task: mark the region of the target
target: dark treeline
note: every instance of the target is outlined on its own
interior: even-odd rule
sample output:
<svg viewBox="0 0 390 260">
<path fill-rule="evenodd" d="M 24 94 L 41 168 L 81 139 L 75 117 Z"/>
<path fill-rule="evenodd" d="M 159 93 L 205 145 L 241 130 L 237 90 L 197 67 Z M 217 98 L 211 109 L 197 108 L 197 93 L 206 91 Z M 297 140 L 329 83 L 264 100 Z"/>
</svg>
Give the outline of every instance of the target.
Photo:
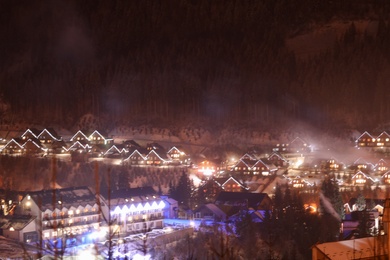
<svg viewBox="0 0 390 260">
<path fill-rule="evenodd" d="M 71 126 L 84 114 L 91 113 L 101 118 L 102 122 L 119 123 L 143 120 L 150 122 L 170 122 L 192 119 L 217 123 L 250 121 L 259 125 L 271 125 L 284 122 L 286 118 L 308 121 L 320 127 L 335 122 L 347 127 L 374 126 L 389 120 L 390 105 L 387 92 L 390 50 L 389 4 L 385 1 L 309 0 L 287 1 L 282 0 L 238 1 L 175 0 L 169 1 L 23 1 L 0 1 L 0 8 L 5 11 L 0 18 L 0 89 L 3 101 L 11 105 L 1 110 L 3 120 L 20 117 L 29 122 L 56 123 Z M 327 24 L 332 18 L 347 22 L 364 19 L 378 21 L 378 27 L 374 34 L 358 35 L 353 22 L 340 40 L 324 52 L 303 60 L 286 47 L 285 40 L 315 24 Z"/>
</svg>

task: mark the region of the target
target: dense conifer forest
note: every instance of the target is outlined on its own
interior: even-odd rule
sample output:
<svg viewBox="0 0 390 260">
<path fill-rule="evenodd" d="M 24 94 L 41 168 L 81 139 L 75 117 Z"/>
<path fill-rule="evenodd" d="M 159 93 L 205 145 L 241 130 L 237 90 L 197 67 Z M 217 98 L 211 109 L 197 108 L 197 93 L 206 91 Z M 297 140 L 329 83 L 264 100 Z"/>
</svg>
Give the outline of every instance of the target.
<svg viewBox="0 0 390 260">
<path fill-rule="evenodd" d="M 0 10 L 8 10 L 0 16 L 0 91 L 2 95 L 1 118 L 4 124 L 20 118 L 31 123 L 56 124 L 71 127 L 82 116 L 90 112 L 100 118 L 102 127 L 137 122 L 144 122 L 169 125 L 173 123 L 193 121 L 218 125 L 237 123 L 253 124 L 259 127 L 273 126 L 292 121 L 308 122 L 319 127 L 334 125 L 350 128 L 372 128 L 389 121 L 390 107 L 388 88 L 389 84 L 390 32 L 389 18 L 390 5 L 387 1 L 313 0 L 208 1 L 204 0 L 140 1 L 70 1 L 0 1 Z M 340 32 L 338 40 L 321 51 L 301 57 L 285 43 L 298 35 L 314 33 L 335 20 L 348 25 L 348 29 Z M 374 30 L 360 32 L 355 25 L 355 21 L 374 21 Z"/>
</svg>

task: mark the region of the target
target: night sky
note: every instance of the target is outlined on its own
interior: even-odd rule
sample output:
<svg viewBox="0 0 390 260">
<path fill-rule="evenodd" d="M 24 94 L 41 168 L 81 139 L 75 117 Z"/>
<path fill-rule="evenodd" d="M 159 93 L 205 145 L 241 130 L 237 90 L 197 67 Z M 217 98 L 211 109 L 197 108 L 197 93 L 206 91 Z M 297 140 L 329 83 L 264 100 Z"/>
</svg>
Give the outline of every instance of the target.
<svg viewBox="0 0 390 260">
<path fill-rule="evenodd" d="M 99 118 L 104 126 L 131 123 L 173 124 L 191 122 L 199 122 L 219 126 L 234 124 L 262 127 L 304 122 L 323 128 L 377 128 L 390 121 L 389 83 L 390 31 L 388 24 L 389 4 L 383 1 L 346 1 L 298 0 L 293 2 L 280 0 L 234 1 L 179 0 L 175 1 L 72 1 L 0 1 L 0 36 L 0 88 L 3 104 L 0 110 L 3 123 L 19 118 L 31 123 L 62 124 L 70 128 L 83 115 L 90 113 Z M 338 22 L 344 26 L 336 32 L 336 40 L 305 57 L 300 56 L 312 44 L 309 37 L 291 49 L 287 43 L 304 35 L 313 35 Z M 373 26 L 368 30 L 363 21 L 370 21 Z"/>
</svg>

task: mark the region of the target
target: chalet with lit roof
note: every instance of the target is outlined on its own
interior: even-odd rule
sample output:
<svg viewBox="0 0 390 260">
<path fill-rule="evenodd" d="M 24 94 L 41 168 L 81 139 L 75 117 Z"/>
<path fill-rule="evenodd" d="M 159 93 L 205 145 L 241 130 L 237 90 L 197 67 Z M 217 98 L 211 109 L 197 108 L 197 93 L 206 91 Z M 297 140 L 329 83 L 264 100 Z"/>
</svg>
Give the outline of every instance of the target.
<svg viewBox="0 0 390 260">
<path fill-rule="evenodd" d="M 166 153 L 163 152 L 159 150 L 150 150 L 150 152 L 145 156 L 146 162 L 147 165 L 154 166 L 160 166 L 167 165 L 170 161 L 166 154 Z"/>
<path fill-rule="evenodd" d="M 375 172 L 380 173 L 387 172 L 389 170 L 390 164 L 386 161 L 384 159 L 380 159 L 375 165 L 374 168 Z"/>
<path fill-rule="evenodd" d="M 29 139 L 38 139 L 38 137 L 41 131 L 38 130 L 34 128 L 30 128 L 32 129 L 27 129 L 20 137 L 22 140 L 27 141 Z"/>
<path fill-rule="evenodd" d="M 380 213 L 382 216 L 384 207 L 385 200 L 381 199 L 375 199 L 365 198 L 365 208 L 369 211 L 376 211 Z M 354 198 L 350 198 L 350 200 L 344 206 L 346 213 L 350 213 L 352 212 L 362 210 L 358 208 L 360 207 L 359 206 L 357 203 L 357 199 L 355 196 Z"/>
<path fill-rule="evenodd" d="M 48 149 L 43 147 L 41 143 L 36 139 L 35 140 L 29 139 L 22 145 L 24 149 L 24 153 L 27 155 L 42 155 L 46 154 Z"/>
<path fill-rule="evenodd" d="M 30 235 L 37 238 L 42 235 L 42 241 L 48 241 L 71 234 L 75 236 L 82 235 L 99 230 L 100 226 L 100 210 L 95 195 L 86 187 L 76 187 L 72 188 L 56 189 L 30 192 L 25 195 L 20 204 L 17 212 L 22 215 L 28 215 L 35 216 L 36 227 L 42 227 L 42 234 L 38 229 L 34 231 L 37 236 Z"/>
<path fill-rule="evenodd" d="M 74 152 L 81 153 L 88 153 L 90 152 L 92 147 L 87 143 L 82 143 L 82 141 L 76 141 L 68 147 L 63 146 L 63 152 L 66 153 L 70 153 Z"/>
<path fill-rule="evenodd" d="M 232 192 L 245 192 L 249 190 L 249 188 L 245 185 L 233 177 L 230 177 L 226 178 L 211 178 L 204 181 L 200 183 L 197 189 L 198 195 L 203 198 L 205 202 L 214 202 L 214 201 L 217 196 L 221 191 Z"/>
<path fill-rule="evenodd" d="M 343 163 L 339 162 L 336 158 L 332 157 L 330 159 L 326 160 L 325 166 L 323 167 L 327 170 L 332 171 L 338 171 L 343 169 L 344 165 Z"/>
<path fill-rule="evenodd" d="M 274 152 L 270 155 L 269 155 L 267 159 L 274 165 L 278 167 L 288 167 L 289 165 L 289 164 L 288 160 L 284 158 L 281 154 Z"/>
<path fill-rule="evenodd" d="M 127 165 L 146 165 L 146 159 L 144 155 L 137 149 L 136 149 L 131 152 L 129 152 L 130 154 L 128 157 L 123 160 L 123 163 Z"/>
<path fill-rule="evenodd" d="M 369 172 L 373 170 L 374 169 L 374 165 L 371 163 L 362 158 L 358 158 L 356 161 L 355 160 L 351 166 L 353 169 L 357 169 L 357 170 L 365 172 Z"/>
<path fill-rule="evenodd" d="M 358 171 L 356 174 L 351 177 L 353 185 L 366 185 L 364 184 L 369 183 L 370 185 L 376 181 L 368 175 L 361 171 Z"/>
<path fill-rule="evenodd" d="M 58 135 L 54 129 L 48 128 L 50 129 L 45 129 L 41 131 L 37 137 L 38 140 L 43 144 L 51 144 L 55 142 L 61 142 L 62 140 L 62 138 Z"/>
<path fill-rule="evenodd" d="M 11 139 L 10 141 L 1 148 L 1 154 L 6 155 L 23 155 L 25 152 L 25 148 L 19 143 L 20 139 Z"/>
<path fill-rule="evenodd" d="M 180 149 L 177 147 L 173 146 L 172 148 L 168 150 L 167 154 L 171 159 L 172 163 L 181 164 L 188 164 L 190 160 L 189 156 L 182 150 L 184 149 Z"/>
<path fill-rule="evenodd" d="M 251 174 L 253 165 L 257 163 L 257 160 L 254 159 L 250 157 L 251 158 L 245 157 L 247 158 L 240 158 L 236 164 L 231 167 L 231 171 L 236 173 L 245 174 Z"/>
<path fill-rule="evenodd" d="M 87 143 L 89 142 L 89 138 L 87 136 L 83 131 L 79 130 L 71 137 L 70 142 L 72 143 L 76 142 Z"/>
<path fill-rule="evenodd" d="M 289 143 L 287 143 L 277 144 L 273 149 L 274 152 L 278 152 L 282 154 L 287 153 L 307 153 L 311 152 L 311 148 L 309 144 L 301 138 L 297 137 Z"/>
<path fill-rule="evenodd" d="M 93 133 L 88 136 L 88 139 L 91 144 L 96 145 L 110 145 L 113 143 L 113 139 L 107 137 L 98 131 L 96 129 Z"/>
<path fill-rule="evenodd" d="M 375 140 L 376 146 L 379 147 L 390 147 L 390 135 L 386 132 L 385 131 L 383 132 L 379 135 L 378 136 Z"/>
<path fill-rule="evenodd" d="M 312 184 L 303 178 L 302 178 L 299 176 L 298 176 L 293 179 L 290 179 L 289 183 L 293 188 L 298 189 L 302 189 L 311 186 L 313 186 L 313 184 Z"/>
<path fill-rule="evenodd" d="M 390 171 L 388 171 L 384 173 L 381 178 L 382 179 L 382 183 L 386 184 L 390 184 Z"/>
<path fill-rule="evenodd" d="M 359 136 L 355 142 L 357 147 L 374 147 L 376 145 L 375 140 L 375 138 L 370 134 L 366 131 L 364 133 Z"/>
<path fill-rule="evenodd" d="M 271 163 L 267 161 L 265 160 L 267 159 L 259 159 L 252 167 L 251 169 L 253 174 L 257 175 L 260 174 L 264 176 L 274 175 L 276 173 L 277 169 L 277 167 Z"/>
<path fill-rule="evenodd" d="M 213 180 L 221 187 L 223 191 L 230 192 L 239 192 L 248 191 L 249 189 L 246 185 L 242 183 L 235 178 L 231 176 L 227 178 L 214 178 Z"/>
<path fill-rule="evenodd" d="M 128 152 L 128 150 L 122 145 L 117 145 L 113 144 L 108 150 L 104 152 L 103 157 L 108 158 L 124 158 Z"/>
<path fill-rule="evenodd" d="M 214 202 L 214 201 L 216 197 L 223 189 L 220 183 L 216 182 L 214 178 L 210 178 L 201 182 L 196 190 L 197 191 L 197 195 L 203 200 L 203 203 L 209 203 Z"/>
<path fill-rule="evenodd" d="M 197 167 L 196 165 L 199 174 L 202 174 L 206 176 L 211 176 L 220 171 L 221 169 L 221 162 L 216 160 L 208 160 L 206 159 L 197 164 Z"/>
<path fill-rule="evenodd" d="M 123 235 L 127 234 L 144 232 L 146 229 L 161 228 L 163 227 L 164 210 L 168 210 L 169 204 L 165 202 L 163 198 L 158 195 L 152 187 L 143 187 L 141 188 L 132 188 L 110 191 L 110 195 L 106 192 L 102 192 L 102 196 L 104 201 L 103 212 L 106 219 L 110 219 L 116 222 L 119 228 L 119 234 Z"/>
</svg>

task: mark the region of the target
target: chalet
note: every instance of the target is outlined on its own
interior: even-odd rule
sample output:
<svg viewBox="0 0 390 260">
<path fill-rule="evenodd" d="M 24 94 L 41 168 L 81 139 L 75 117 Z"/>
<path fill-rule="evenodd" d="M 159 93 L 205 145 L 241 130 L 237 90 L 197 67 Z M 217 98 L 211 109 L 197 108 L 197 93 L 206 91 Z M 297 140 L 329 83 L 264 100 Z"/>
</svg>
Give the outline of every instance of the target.
<svg viewBox="0 0 390 260">
<path fill-rule="evenodd" d="M 140 188 L 133 188 L 110 191 L 110 194 L 102 192 L 102 196 L 104 201 L 103 212 L 105 219 L 110 219 L 118 224 L 119 234 L 126 234 L 143 232 L 147 229 L 162 228 L 163 224 L 164 210 L 170 210 L 166 207 L 169 206 L 162 197 L 160 197 L 152 187 L 144 187 Z"/>
<path fill-rule="evenodd" d="M 310 152 L 311 150 L 310 146 L 307 143 L 307 142 L 302 139 L 298 137 L 297 137 L 292 141 L 290 142 L 289 146 L 289 150 L 294 153 L 294 152 L 299 153 L 303 153 Z"/>
<path fill-rule="evenodd" d="M 313 186 L 313 184 L 312 184 L 303 178 L 302 178 L 299 176 L 295 177 L 294 179 L 290 179 L 289 184 L 294 188 L 298 189 L 305 188 L 309 186 Z"/>
<path fill-rule="evenodd" d="M 390 171 L 388 171 L 384 173 L 381 178 L 382 178 L 382 183 L 386 184 L 390 184 Z"/>
<path fill-rule="evenodd" d="M 326 160 L 325 166 L 323 167 L 327 170 L 332 171 L 338 171 L 343 169 L 344 165 L 344 164 L 337 160 L 336 158 L 332 157 L 330 159 Z"/>
<path fill-rule="evenodd" d="M 140 151 L 136 149 L 131 152 L 129 152 L 130 154 L 128 157 L 123 160 L 123 163 L 129 165 L 146 165 L 146 159 L 144 155 L 139 152 Z"/>
<path fill-rule="evenodd" d="M 381 199 L 373 199 L 365 198 L 365 209 L 367 209 L 369 211 L 376 211 L 380 213 L 378 214 L 382 214 L 384 212 L 383 211 L 385 200 Z M 355 196 L 355 198 L 351 198 L 344 206 L 345 210 L 346 213 L 350 213 L 356 211 L 363 210 L 358 208 L 357 201 L 358 200 Z"/>
<path fill-rule="evenodd" d="M 78 142 L 88 143 L 89 142 L 89 138 L 87 136 L 83 131 L 79 130 L 76 132 L 77 133 L 73 135 L 70 140 L 71 143 Z"/>
<path fill-rule="evenodd" d="M 168 150 L 167 155 L 171 158 L 172 162 L 172 163 L 183 164 L 188 164 L 190 160 L 189 156 L 181 149 L 178 148 L 174 146 L 172 148 Z"/>
<path fill-rule="evenodd" d="M 41 131 L 38 130 L 34 128 L 30 128 L 32 129 L 27 129 L 20 137 L 22 140 L 27 141 L 29 139 L 38 139 L 38 137 Z"/>
<path fill-rule="evenodd" d="M 167 165 L 170 161 L 166 154 L 160 150 L 156 150 L 152 149 L 145 157 L 147 166 L 148 165 L 155 166 L 160 166 Z"/>
<path fill-rule="evenodd" d="M 258 175 L 256 174 L 260 174 L 264 176 L 267 176 L 275 174 L 277 170 L 277 167 L 269 162 L 265 159 L 259 159 L 252 167 L 251 169 L 253 174 Z"/>
<path fill-rule="evenodd" d="M 358 158 L 356 161 L 355 160 L 351 166 L 354 169 L 356 169 L 360 171 L 369 172 L 374 169 L 374 165 L 372 163 L 368 162 L 362 158 Z"/>
<path fill-rule="evenodd" d="M 274 165 L 278 167 L 288 167 L 289 163 L 287 159 L 284 158 L 281 154 L 274 152 L 270 155 L 269 155 L 267 159 Z"/>
<path fill-rule="evenodd" d="M 351 179 L 352 179 L 352 183 L 355 185 L 363 185 L 367 183 L 371 184 L 370 185 L 376 181 L 368 175 L 361 171 L 359 171 L 354 175 L 353 175 Z"/>
<path fill-rule="evenodd" d="M 106 137 L 98 131 L 96 129 L 93 133 L 88 136 L 88 139 L 91 144 L 96 145 L 109 145 L 113 143 L 113 139 L 111 138 Z"/>
<path fill-rule="evenodd" d="M 38 241 L 37 233 L 36 220 L 36 216 L 26 215 L 9 215 L 0 217 L 0 230 L 2 231 L 2 235 L 7 238 L 12 239 L 21 243 L 30 243 L 34 241 Z"/>
<path fill-rule="evenodd" d="M 24 153 L 30 155 L 42 155 L 46 154 L 48 149 L 43 147 L 41 143 L 36 139 L 35 140 L 29 139 L 22 145 L 24 149 Z"/>
<path fill-rule="evenodd" d="M 365 132 L 359 136 L 355 142 L 357 147 L 374 147 L 376 145 L 375 142 L 375 138 L 366 131 L 367 132 Z"/>
<path fill-rule="evenodd" d="M 239 181 L 235 178 L 231 176 L 227 178 L 216 178 L 212 179 L 222 188 L 222 190 L 229 192 L 240 192 L 249 190 L 249 188 L 245 185 Z"/>
<path fill-rule="evenodd" d="M 55 130 L 50 128 L 51 129 L 45 129 L 41 131 L 37 137 L 38 140 L 43 144 L 51 144 L 55 142 L 61 142 L 62 140 L 62 138 L 57 134 Z"/>
<path fill-rule="evenodd" d="M 311 152 L 311 148 L 309 144 L 305 141 L 302 139 L 298 137 L 297 137 L 289 143 L 287 143 L 277 144 L 273 149 L 274 152 L 285 153 L 306 153 Z"/>
<path fill-rule="evenodd" d="M 375 139 L 376 147 L 390 147 L 390 135 L 386 132 L 385 131 L 383 132 Z"/>
<path fill-rule="evenodd" d="M 123 146 L 129 150 L 138 149 L 142 147 L 136 142 L 137 141 L 132 140 L 127 140 L 122 142 Z"/>
<path fill-rule="evenodd" d="M 11 139 L 10 141 L 1 148 L 1 154 L 16 155 L 21 155 L 25 153 L 25 148 L 19 143 L 20 139 Z"/>
<path fill-rule="evenodd" d="M 387 171 L 389 170 L 390 166 L 390 164 L 386 161 L 384 159 L 380 159 L 375 165 L 374 167 L 374 171 L 378 173 L 388 172 Z"/>
<path fill-rule="evenodd" d="M 80 141 L 76 141 L 68 147 L 63 146 L 63 153 L 77 153 L 84 154 L 89 153 L 92 147 L 90 145 L 86 144 L 84 144 Z"/>
<path fill-rule="evenodd" d="M 242 209 L 267 210 L 271 209 L 272 202 L 269 196 L 265 193 L 259 193 L 237 192 L 227 192 L 221 191 L 218 195 L 214 203 L 219 206 L 221 205 L 236 206 L 240 207 Z"/>
<path fill-rule="evenodd" d="M 24 215 L 36 216 L 35 223 L 37 229 L 30 234 L 31 237 L 39 238 L 42 234 L 42 239 L 46 241 L 66 236 L 71 234 L 75 236 L 81 236 L 94 230 L 97 231 L 100 225 L 99 221 L 100 211 L 95 195 L 86 187 L 69 188 L 46 190 L 30 192 L 25 195 L 20 204 L 17 213 Z M 42 227 L 42 233 L 38 230 Z M 35 237 L 32 233 L 35 232 Z"/>
<path fill-rule="evenodd" d="M 232 172 L 243 174 L 251 174 L 253 165 L 256 164 L 257 160 L 250 158 L 240 158 L 238 161 L 231 169 Z"/>
<path fill-rule="evenodd" d="M 124 158 L 128 151 L 123 145 L 117 145 L 113 144 L 108 150 L 103 153 L 103 157 L 108 158 Z"/>
<path fill-rule="evenodd" d="M 238 160 L 251 160 L 256 161 L 257 159 L 256 157 L 248 153 L 246 153 Z"/>
<path fill-rule="evenodd" d="M 197 189 L 198 196 L 204 199 L 204 202 L 209 203 L 214 202 L 214 201 L 217 196 L 223 189 L 220 183 L 216 181 L 215 180 L 214 178 L 210 178 L 200 183 Z"/>
<path fill-rule="evenodd" d="M 221 170 L 221 163 L 220 161 L 212 160 L 203 160 L 196 166 L 198 170 L 198 173 L 207 176 L 213 176 L 213 175 Z"/>
<path fill-rule="evenodd" d="M 226 213 L 220 209 L 217 205 L 210 203 L 209 203 L 199 207 L 199 208 L 194 211 L 194 218 L 198 220 L 208 220 L 218 222 L 225 221 L 227 218 Z"/>
</svg>

